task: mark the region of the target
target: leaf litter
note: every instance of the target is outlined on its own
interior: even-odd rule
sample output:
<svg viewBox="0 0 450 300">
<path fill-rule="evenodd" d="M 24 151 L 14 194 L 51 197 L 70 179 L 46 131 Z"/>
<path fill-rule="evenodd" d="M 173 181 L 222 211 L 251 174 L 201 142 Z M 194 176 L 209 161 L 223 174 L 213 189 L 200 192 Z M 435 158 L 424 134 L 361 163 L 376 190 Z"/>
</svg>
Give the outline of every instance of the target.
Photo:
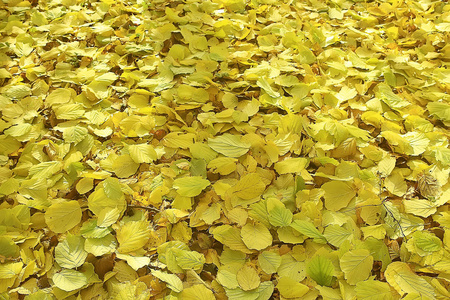
<svg viewBox="0 0 450 300">
<path fill-rule="evenodd" d="M 448 58 L 449 54 L 450 5 L 440 1 L 274 1 L 270 0 L 154 1 L 84 1 L 80 0 L 8 1 L 2 3 L 0 33 L 0 130 L 0 295 L 6 299 L 315 299 L 446 299 L 450 297 L 450 212 L 450 160 L 449 139 L 450 110 Z"/>
</svg>

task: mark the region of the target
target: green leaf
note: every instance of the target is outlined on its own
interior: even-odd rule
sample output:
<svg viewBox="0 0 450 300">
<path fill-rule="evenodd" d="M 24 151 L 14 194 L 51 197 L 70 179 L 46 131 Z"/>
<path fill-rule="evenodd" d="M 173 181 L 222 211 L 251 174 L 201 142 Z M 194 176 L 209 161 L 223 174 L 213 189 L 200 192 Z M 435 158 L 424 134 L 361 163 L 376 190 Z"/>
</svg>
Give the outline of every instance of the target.
<svg viewBox="0 0 450 300">
<path fill-rule="evenodd" d="M 281 227 L 288 226 L 291 224 L 293 216 L 292 212 L 284 206 L 284 204 L 279 200 L 275 198 L 271 198 L 267 199 L 267 209 L 269 216 L 269 222 L 274 226 L 279 226 Z"/>
<path fill-rule="evenodd" d="M 97 220 L 95 219 L 91 219 L 83 224 L 80 230 L 80 234 L 85 238 L 101 238 L 107 236 L 111 231 L 112 230 L 108 227 L 101 227 L 97 226 Z"/>
<path fill-rule="evenodd" d="M 220 136 L 213 138 L 208 139 L 208 145 L 215 151 L 228 157 L 237 158 L 247 153 L 251 146 L 249 143 L 241 141 L 241 137 L 237 135 L 232 135 L 227 133 Z"/>
<path fill-rule="evenodd" d="M 301 220 L 294 220 L 290 226 L 294 229 L 306 236 L 310 238 L 313 238 L 315 242 L 323 244 L 327 244 L 327 241 L 323 234 L 322 234 L 315 228 L 313 224 L 307 221 Z"/>
<path fill-rule="evenodd" d="M 47 225 L 53 232 L 58 233 L 63 233 L 71 229 L 77 225 L 81 221 L 82 213 L 80 205 L 77 201 L 67 201 L 69 202 L 64 202 L 52 204 L 47 210 L 45 214 L 45 221 Z"/>
<path fill-rule="evenodd" d="M 334 273 L 334 267 L 332 261 L 327 258 L 321 255 L 317 255 L 311 259 L 307 266 L 307 274 L 315 281 L 320 285 L 331 286 L 332 280 Z"/>
<path fill-rule="evenodd" d="M 337 225 L 330 225 L 325 228 L 324 232 L 324 236 L 328 242 L 332 245 L 336 247 L 340 247 L 340 246 L 345 240 L 349 240 L 352 236 L 352 232 L 344 228 Z"/>
<path fill-rule="evenodd" d="M 64 269 L 59 272 L 54 274 L 52 278 L 53 282 L 55 286 L 64 291 L 68 292 L 73 291 L 79 289 L 88 284 L 88 278 L 82 273 L 74 270 L 68 269 Z"/>
<path fill-rule="evenodd" d="M 174 248 L 170 250 L 174 253 L 177 264 L 181 269 L 186 270 L 192 269 L 193 270 L 197 271 L 201 270 L 205 262 L 205 258 L 202 254 L 195 251 L 189 251 L 183 250 L 176 248 Z"/>
<path fill-rule="evenodd" d="M 366 280 L 369 276 L 371 272 L 373 265 L 373 258 L 368 250 L 364 249 L 358 249 L 351 251 L 347 252 L 342 256 L 340 260 L 340 264 L 341 268 L 345 275 L 346 280 L 349 284 L 354 285 L 360 281 Z"/>
<path fill-rule="evenodd" d="M 84 249 L 84 239 L 80 236 L 74 236 L 69 234 L 66 239 L 58 244 L 55 248 L 55 260 L 61 267 L 66 268 L 75 268 L 80 266 L 84 263 L 86 258 L 88 254 Z"/>
<path fill-rule="evenodd" d="M 442 246 L 442 241 L 437 237 L 430 233 L 426 232 L 424 232 L 416 231 L 413 235 L 415 246 L 423 250 L 424 251 L 435 252 L 441 250 Z"/>
<path fill-rule="evenodd" d="M 194 197 L 199 195 L 202 191 L 203 190 L 210 185 L 210 184 L 209 180 L 205 179 L 204 179 L 200 176 L 192 176 L 190 177 L 186 177 L 175 179 L 173 183 L 173 187 L 176 189 L 178 194 L 182 196 L 189 197 Z"/>
</svg>

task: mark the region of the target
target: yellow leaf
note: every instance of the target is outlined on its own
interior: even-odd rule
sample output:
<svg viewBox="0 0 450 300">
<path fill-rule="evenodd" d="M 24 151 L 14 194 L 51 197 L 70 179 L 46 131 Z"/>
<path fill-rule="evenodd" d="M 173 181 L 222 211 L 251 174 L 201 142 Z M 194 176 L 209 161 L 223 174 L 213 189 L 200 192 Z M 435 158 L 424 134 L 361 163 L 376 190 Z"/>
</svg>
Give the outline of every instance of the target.
<svg viewBox="0 0 450 300">
<path fill-rule="evenodd" d="M 406 263 L 402 262 L 394 262 L 389 264 L 385 272 L 385 276 L 388 283 L 402 296 L 406 294 L 417 293 L 422 296 L 422 299 L 435 299 L 435 292 L 432 286 L 423 278 L 422 278 L 413 272 Z"/>
<path fill-rule="evenodd" d="M 241 180 L 234 186 L 233 193 L 236 196 L 246 200 L 252 199 L 259 196 L 263 193 L 265 189 L 265 185 L 262 181 L 260 175 L 255 173 L 250 173 L 241 178 Z"/>
<path fill-rule="evenodd" d="M 45 220 L 49 228 L 53 231 L 57 233 L 63 233 L 71 229 L 77 225 L 81 221 L 82 213 L 79 203 L 76 201 L 67 201 L 69 202 L 64 202 L 52 204 L 47 210 L 45 214 Z"/>
<path fill-rule="evenodd" d="M 194 197 L 200 194 L 206 187 L 210 185 L 210 182 L 206 179 L 204 179 L 200 176 L 192 176 L 190 177 L 185 177 L 176 179 L 173 183 L 173 186 L 181 196 L 190 197 Z"/>
<path fill-rule="evenodd" d="M 328 209 L 332 211 L 337 211 L 347 206 L 356 194 L 355 190 L 353 189 L 351 185 L 345 182 L 335 181 L 331 181 L 322 185 L 322 189 L 324 190 L 325 206 Z"/>
<path fill-rule="evenodd" d="M 305 295 L 309 290 L 307 286 L 288 277 L 280 277 L 278 280 L 278 285 L 277 283 L 276 287 L 282 296 L 286 298 L 299 298 Z"/>
<path fill-rule="evenodd" d="M 340 260 L 340 264 L 341 268 L 345 275 L 346 280 L 349 284 L 353 285 L 360 281 L 366 280 L 369 276 L 371 272 L 373 265 L 373 258 L 368 250 L 364 249 L 358 249 L 344 253 Z"/>
<path fill-rule="evenodd" d="M 289 158 L 275 164 L 275 170 L 276 170 L 278 174 L 299 173 L 305 169 L 305 168 L 308 164 L 308 159 L 298 157 L 300 158 Z"/>
<path fill-rule="evenodd" d="M 389 177 L 386 178 L 384 183 L 386 188 L 393 194 L 400 197 L 404 195 L 406 195 L 405 194 L 407 190 L 407 185 L 402 175 L 399 172 L 391 174 Z"/>
<path fill-rule="evenodd" d="M 235 171 L 237 166 L 236 164 L 237 160 L 238 159 L 227 157 L 220 157 L 210 161 L 207 166 L 213 173 L 218 173 L 222 175 L 227 175 Z"/>
<path fill-rule="evenodd" d="M 269 231 L 264 225 L 256 223 L 256 224 L 247 223 L 246 225 L 242 227 L 241 232 L 242 239 L 246 246 L 250 249 L 260 250 L 264 249 L 272 244 L 272 236 Z"/>
<path fill-rule="evenodd" d="M 183 290 L 180 295 L 180 300 L 215 300 L 216 298 L 211 290 L 207 288 L 204 284 L 197 284 Z"/>
<path fill-rule="evenodd" d="M 116 230 L 116 234 L 119 244 L 118 251 L 121 253 L 127 253 L 141 249 L 148 241 L 151 235 L 150 226 L 147 221 L 129 221 L 121 226 Z"/>
<path fill-rule="evenodd" d="M 245 291 L 247 291 L 255 289 L 259 286 L 260 282 L 260 278 L 258 274 L 254 268 L 246 264 L 237 272 L 237 280 L 240 287 Z"/>
<path fill-rule="evenodd" d="M 131 176 L 136 172 L 139 167 L 139 164 L 134 161 L 130 156 L 131 155 L 123 155 L 119 156 L 113 161 L 112 166 L 113 171 L 116 175 L 117 177 L 122 178 L 126 178 Z"/>
<path fill-rule="evenodd" d="M 233 135 L 229 134 L 222 134 L 224 135 L 213 138 L 208 139 L 208 145 L 214 150 L 219 153 L 223 154 L 224 156 L 237 158 L 247 153 L 250 148 L 250 144 L 242 141 L 240 136 Z"/>
</svg>

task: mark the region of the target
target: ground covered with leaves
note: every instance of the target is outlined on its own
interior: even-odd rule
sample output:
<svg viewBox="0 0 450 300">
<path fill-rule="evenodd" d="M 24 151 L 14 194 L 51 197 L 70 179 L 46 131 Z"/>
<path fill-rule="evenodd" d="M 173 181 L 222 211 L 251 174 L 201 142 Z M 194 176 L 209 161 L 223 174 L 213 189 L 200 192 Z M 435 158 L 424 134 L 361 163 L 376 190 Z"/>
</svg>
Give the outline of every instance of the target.
<svg viewBox="0 0 450 300">
<path fill-rule="evenodd" d="M 450 151 L 449 147 L 450 89 L 450 5 L 443 1 L 254 0 L 162 1 L 4 0 L 0 10 L 0 113 L 0 299 L 232 299 L 255 300 L 280 299 L 449 299 L 450 275 Z"/>
</svg>

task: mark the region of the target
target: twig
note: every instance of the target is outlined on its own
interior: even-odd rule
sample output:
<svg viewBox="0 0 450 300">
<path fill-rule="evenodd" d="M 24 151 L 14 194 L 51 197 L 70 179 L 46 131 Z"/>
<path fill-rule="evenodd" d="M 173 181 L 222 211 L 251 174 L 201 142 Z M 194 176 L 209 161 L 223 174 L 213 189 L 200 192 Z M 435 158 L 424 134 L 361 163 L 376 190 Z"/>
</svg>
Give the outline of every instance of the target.
<svg viewBox="0 0 450 300">
<path fill-rule="evenodd" d="M 156 208 L 149 206 L 132 205 L 127 205 L 128 208 L 131 208 L 144 209 L 152 211 L 158 213 L 161 211 Z"/>
</svg>

